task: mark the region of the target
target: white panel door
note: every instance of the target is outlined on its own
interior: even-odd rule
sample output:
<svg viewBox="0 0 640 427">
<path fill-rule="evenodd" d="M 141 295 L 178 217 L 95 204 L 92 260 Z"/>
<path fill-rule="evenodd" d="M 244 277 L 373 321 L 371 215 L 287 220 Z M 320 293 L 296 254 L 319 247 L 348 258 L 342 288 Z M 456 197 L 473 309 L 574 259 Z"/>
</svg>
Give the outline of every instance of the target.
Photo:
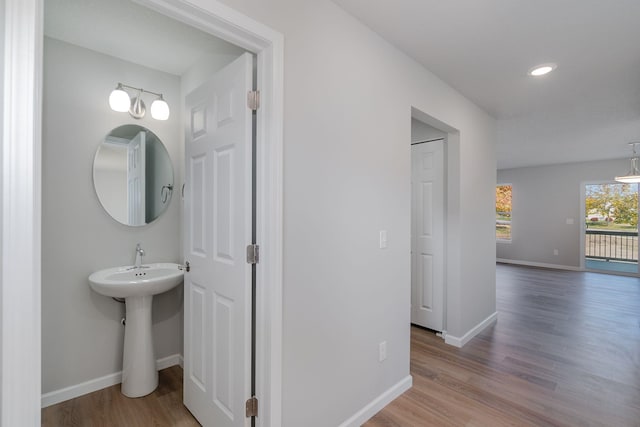
<svg viewBox="0 0 640 427">
<path fill-rule="evenodd" d="M 127 202 L 128 208 L 128 223 L 131 225 L 144 225 L 146 222 L 145 214 L 146 216 L 145 204 L 146 192 L 145 171 L 146 167 L 145 163 L 146 149 L 146 133 L 142 130 L 130 141 L 127 147 L 127 178 L 128 198 Z"/>
<path fill-rule="evenodd" d="M 244 54 L 186 97 L 185 214 L 185 259 L 190 262 L 191 271 L 185 274 L 185 317 L 184 403 L 203 426 L 230 427 L 246 426 L 249 421 L 245 416 L 245 401 L 250 397 L 251 325 L 251 266 L 246 261 L 246 246 L 251 243 L 252 197 L 252 114 L 247 105 L 247 94 L 252 88 L 252 58 L 250 54 Z"/>
<path fill-rule="evenodd" d="M 431 142 L 412 145 L 412 252 L 411 273 L 412 287 L 411 310 L 411 322 L 424 327 L 438 331 L 443 331 L 444 295 L 444 175 L 444 142 L 440 140 Z"/>
</svg>

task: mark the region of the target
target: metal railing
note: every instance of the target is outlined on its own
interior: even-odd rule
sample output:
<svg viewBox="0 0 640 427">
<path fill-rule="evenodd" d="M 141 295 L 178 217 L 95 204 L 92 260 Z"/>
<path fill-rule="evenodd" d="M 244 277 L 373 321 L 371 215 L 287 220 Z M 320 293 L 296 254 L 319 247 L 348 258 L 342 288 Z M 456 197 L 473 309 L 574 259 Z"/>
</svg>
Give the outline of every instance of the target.
<svg viewBox="0 0 640 427">
<path fill-rule="evenodd" d="M 619 261 L 638 262 L 638 231 L 629 232 L 625 231 L 591 230 L 587 229 L 585 239 L 585 258 Z"/>
</svg>

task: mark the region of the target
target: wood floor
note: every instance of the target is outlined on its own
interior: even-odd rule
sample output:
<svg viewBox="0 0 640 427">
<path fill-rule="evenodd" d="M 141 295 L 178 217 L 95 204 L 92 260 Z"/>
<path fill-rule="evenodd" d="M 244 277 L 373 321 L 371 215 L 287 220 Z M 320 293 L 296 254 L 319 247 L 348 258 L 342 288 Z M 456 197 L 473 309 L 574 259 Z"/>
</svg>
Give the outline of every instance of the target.
<svg viewBox="0 0 640 427">
<path fill-rule="evenodd" d="M 612 427 L 640 426 L 640 279 L 599 274 L 538 269 L 505 265 L 497 265 L 497 298 L 498 322 L 460 349 L 445 345 L 434 333 L 412 327 L 411 364 L 414 386 L 364 425 L 369 427 L 470 426 L 602 426 Z M 74 426 L 199 426 L 182 404 L 182 370 L 177 366 L 160 372 L 160 387 L 150 396 L 130 400 L 121 395 L 119 385 L 47 408 L 42 411 L 43 426 L 59 427 Z"/>
<path fill-rule="evenodd" d="M 151 394 L 141 398 L 131 399 L 124 396 L 120 393 L 120 384 L 64 402 L 49 407 L 42 410 L 42 426 L 51 427 L 169 427 L 177 426 L 182 427 L 201 426 L 182 404 L 182 370 L 178 365 L 159 372 L 159 387 Z"/>
<path fill-rule="evenodd" d="M 498 322 L 460 349 L 447 346 L 431 332 L 412 327 L 411 368 L 414 384 L 412 388 L 366 423 L 365 427 L 419 426 L 640 426 L 640 279 L 591 273 L 547 270 L 506 265 L 497 265 L 497 298 Z"/>
</svg>

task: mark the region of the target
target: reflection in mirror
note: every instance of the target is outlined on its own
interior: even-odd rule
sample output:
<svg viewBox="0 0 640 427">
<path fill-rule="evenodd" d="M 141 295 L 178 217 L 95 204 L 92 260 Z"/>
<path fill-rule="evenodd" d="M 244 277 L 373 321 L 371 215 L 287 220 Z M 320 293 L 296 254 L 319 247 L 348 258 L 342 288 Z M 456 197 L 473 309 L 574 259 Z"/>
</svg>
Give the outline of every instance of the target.
<svg viewBox="0 0 640 427">
<path fill-rule="evenodd" d="M 165 211 L 170 203 L 174 185 L 172 164 L 165 146 L 153 132 L 139 125 L 123 125 L 112 130 L 99 146 L 94 159 L 93 170 L 93 180 L 96 193 L 104 209 L 117 221 L 125 225 L 139 226 L 151 223 Z"/>
</svg>

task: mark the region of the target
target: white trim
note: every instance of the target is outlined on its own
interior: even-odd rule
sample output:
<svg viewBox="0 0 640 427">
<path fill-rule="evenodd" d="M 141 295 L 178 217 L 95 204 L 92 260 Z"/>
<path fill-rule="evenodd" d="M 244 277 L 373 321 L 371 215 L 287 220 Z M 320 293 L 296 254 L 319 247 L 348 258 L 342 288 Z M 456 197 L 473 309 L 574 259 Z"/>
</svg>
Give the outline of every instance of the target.
<svg viewBox="0 0 640 427">
<path fill-rule="evenodd" d="M 584 267 L 580 267 L 552 264 L 532 262 L 522 261 L 518 260 L 502 259 L 498 258 L 495 262 L 500 263 L 525 266 L 559 270 L 570 271 L 587 272 L 631 277 L 638 277 L 638 273 L 618 272 L 620 271 L 591 269 Z M 582 264 L 584 264 L 584 257 L 582 257 Z M 584 238 L 584 233 L 582 233 L 582 237 Z M 584 245 L 582 245 L 583 249 Z"/>
<path fill-rule="evenodd" d="M 261 91 L 260 107 L 257 111 L 257 207 L 257 242 L 261 247 L 261 259 L 257 267 L 257 323 L 258 327 L 256 349 L 257 365 L 256 394 L 261 404 L 261 416 L 256 418 L 258 427 L 277 427 L 282 425 L 282 360 L 283 298 L 283 153 L 284 37 L 279 33 L 215 0 L 134 0 L 135 2 L 221 38 L 257 54 L 257 89 Z"/>
<path fill-rule="evenodd" d="M 41 124 L 42 4 L 41 0 L 5 0 L 4 45 L 4 91 L 2 153 L 2 219 L 1 312 L 1 390 L 0 425 L 5 426 L 37 426 L 41 425 L 40 406 L 41 382 L 41 295 L 40 291 L 41 269 Z"/>
<path fill-rule="evenodd" d="M 553 269 L 575 271 L 584 271 L 584 269 L 579 267 L 555 264 L 545 263 L 533 262 L 518 260 L 507 259 L 497 258 L 496 261 L 498 263 L 511 264 L 527 266 Z"/>
<path fill-rule="evenodd" d="M 156 368 L 158 371 L 174 366 L 179 365 L 182 369 L 183 365 L 183 356 L 180 354 L 175 354 L 156 360 Z"/>
<path fill-rule="evenodd" d="M 384 392 L 373 400 L 351 417 L 342 423 L 339 427 L 356 427 L 360 426 L 375 415 L 387 405 L 412 387 L 412 377 L 408 375 L 400 381 Z"/>
<path fill-rule="evenodd" d="M 122 379 L 122 370 L 121 371 L 74 385 L 58 390 L 53 391 L 42 395 L 41 400 L 41 406 L 43 408 L 81 396 L 121 383 Z M 158 359 L 156 363 L 157 370 L 165 369 L 177 365 L 182 366 L 183 360 L 182 355 L 175 354 L 164 358 Z"/>
<path fill-rule="evenodd" d="M 495 312 L 489 316 L 474 327 L 461 337 L 456 337 L 449 334 L 445 335 L 445 343 L 453 346 L 461 348 L 467 343 L 474 337 L 492 324 L 497 321 L 497 312 Z"/>
</svg>

